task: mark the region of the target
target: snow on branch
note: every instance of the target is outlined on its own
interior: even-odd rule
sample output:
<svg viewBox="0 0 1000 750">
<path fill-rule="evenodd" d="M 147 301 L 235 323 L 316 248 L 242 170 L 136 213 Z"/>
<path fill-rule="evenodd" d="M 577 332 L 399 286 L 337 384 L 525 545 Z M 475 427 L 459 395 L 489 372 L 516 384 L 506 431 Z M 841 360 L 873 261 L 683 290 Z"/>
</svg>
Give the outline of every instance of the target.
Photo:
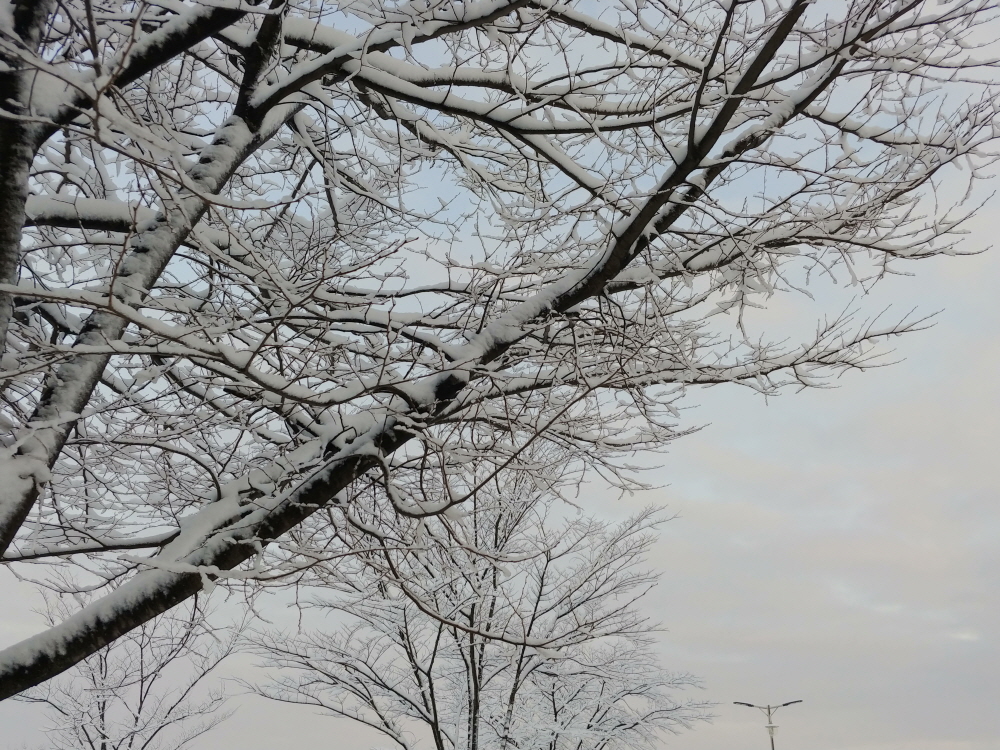
<svg viewBox="0 0 1000 750">
<path fill-rule="evenodd" d="M 665 3 L 610 3 L 599 13 L 549 0 L 401 3 L 188 3 L 108 8 L 78 0 L 62 0 L 0 40 L 4 151 L 0 159 L 0 326 L 5 332 L 0 458 L 0 542 L 3 565 L 60 575 L 60 589 L 95 589 L 87 607 L 0 655 L 0 695 L 9 696 L 61 672 L 208 587 L 290 585 L 325 564 L 340 564 L 372 540 L 405 552 L 421 545 L 399 528 L 462 528 L 463 508 L 513 480 L 555 495 L 594 475 L 620 491 L 643 486 L 629 454 L 659 448 L 690 431 L 679 406 L 702 385 L 736 384 L 771 396 L 886 363 L 887 340 L 922 327 L 924 316 L 856 313 L 855 295 L 877 300 L 878 281 L 913 259 L 967 251 L 960 241 L 996 155 L 1000 107 L 990 59 L 973 41 L 999 23 L 991 1 L 962 0 L 946 4 L 873 0 L 839 4 L 696 1 L 673 13 Z M 760 313 L 779 300 L 796 312 L 779 320 Z"/>
</svg>

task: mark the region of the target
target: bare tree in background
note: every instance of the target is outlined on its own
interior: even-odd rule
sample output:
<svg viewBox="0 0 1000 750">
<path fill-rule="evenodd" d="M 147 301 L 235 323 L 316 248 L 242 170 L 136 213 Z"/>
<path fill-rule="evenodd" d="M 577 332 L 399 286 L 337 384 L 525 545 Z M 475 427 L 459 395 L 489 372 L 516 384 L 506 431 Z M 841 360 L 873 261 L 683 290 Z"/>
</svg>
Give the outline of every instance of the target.
<svg viewBox="0 0 1000 750">
<path fill-rule="evenodd" d="M 652 626 L 637 613 L 637 602 L 657 580 L 643 565 L 643 557 L 656 538 L 651 529 L 658 516 L 649 510 L 616 526 L 584 518 L 570 521 L 555 519 L 551 502 L 511 497 L 509 490 L 479 494 L 461 521 L 419 520 L 406 547 L 370 545 L 369 553 L 312 568 L 314 605 L 322 615 L 320 628 L 297 636 L 277 631 L 256 637 L 257 648 L 278 676 L 255 690 L 275 700 L 315 706 L 373 728 L 401 748 L 433 747 L 439 750 L 487 750 L 505 748 L 536 748 L 585 750 L 659 748 L 666 732 L 676 731 L 705 716 L 705 704 L 678 701 L 673 694 L 693 683 L 689 676 L 670 674 L 659 667 L 652 649 Z"/>
<path fill-rule="evenodd" d="M 379 524 L 450 512 L 497 478 L 522 474 L 549 491 L 596 474 L 626 490 L 638 483 L 623 459 L 678 435 L 676 402 L 695 384 L 742 383 L 767 394 L 874 364 L 880 340 L 915 328 L 920 321 L 856 320 L 832 310 L 801 345 L 782 330 L 756 330 L 748 310 L 828 276 L 870 288 L 904 261 L 951 253 L 967 212 L 962 190 L 936 191 L 953 166 L 973 182 L 992 160 L 998 122 L 994 62 L 975 40 L 997 38 L 993 0 L 812 0 L 556 2 L 552 0 L 334 0 L 208 1 L 3 0 L 0 4 L 0 270 L 4 451 L 0 461 L 0 547 L 5 565 L 74 565 L 81 586 L 114 585 L 84 609 L 0 655 L 0 699 L 62 672 L 219 579 L 293 578 L 325 555 L 310 544 L 337 513 Z M 524 456 L 527 446 L 557 446 L 561 471 Z"/>
<path fill-rule="evenodd" d="M 45 747 L 57 750 L 180 750 L 230 715 L 224 708 L 226 698 L 220 688 L 207 688 L 206 683 L 221 662 L 233 652 L 243 628 L 211 627 L 196 600 L 194 605 L 152 619 L 81 662 L 64 675 L 19 695 L 16 699 L 46 706 Z M 51 600 L 48 618 L 53 625 L 73 613 L 64 599 Z"/>
</svg>

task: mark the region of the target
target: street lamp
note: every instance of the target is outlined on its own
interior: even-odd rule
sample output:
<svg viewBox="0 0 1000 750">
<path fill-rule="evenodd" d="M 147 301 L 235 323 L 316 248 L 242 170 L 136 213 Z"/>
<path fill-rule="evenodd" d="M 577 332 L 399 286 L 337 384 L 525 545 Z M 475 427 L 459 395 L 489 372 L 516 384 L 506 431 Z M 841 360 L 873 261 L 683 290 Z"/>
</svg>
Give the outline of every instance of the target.
<svg viewBox="0 0 1000 750">
<path fill-rule="evenodd" d="M 774 706 L 769 705 L 765 706 L 758 706 L 753 704 L 742 702 L 734 702 L 734 704 L 756 708 L 762 710 L 767 715 L 767 723 L 765 726 L 769 733 L 771 746 L 771 750 L 774 750 L 774 734 L 778 727 L 772 720 L 772 715 L 780 708 L 803 702 L 801 699 Z"/>
</svg>

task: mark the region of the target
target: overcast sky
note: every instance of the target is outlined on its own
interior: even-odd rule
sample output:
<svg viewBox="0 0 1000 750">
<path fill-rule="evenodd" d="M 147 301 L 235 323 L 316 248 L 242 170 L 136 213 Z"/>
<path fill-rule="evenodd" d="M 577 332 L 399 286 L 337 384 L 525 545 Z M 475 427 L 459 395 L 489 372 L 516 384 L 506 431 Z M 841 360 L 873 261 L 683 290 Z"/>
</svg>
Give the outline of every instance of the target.
<svg viewBox="0 0 1000 750">
<path fill-rule="evenodd" d="M 664 571 L 662 585 L 649 597 L 649 611 L 670 629 L 662 638 L 665 664 L 700 676 L 706 686 L 700 697 L 719 702 L 716 721 L 673 739 L 668 746 L 690 750 L 767 750 L 763 716 L 731 702 L 777 703 L 800 698 L 805 702 L 779 712 L 776 747 L 821 750 L 995 750 L 1000 746 L 1000 507 L 998 503 L 1000 331 L 1000 252 L 976 257 L 932 260 L 911 267 L 918 276 L 884 283 L 877 297 L 903 311 L 916 304 L 925 312 L 943 309 L 934 328 L 897 341 L 900 364 L 840 380 L 838 389 L 789 394 L 768 403 L 745 390 L 719 388 L 693 395 L 685 420 L 709 426 L 674 444 L 650 479 L 663 487 L 615 507 L 622 513 L 652 502 L 666 505 L 680 517 L 666 525 L 653 563 Z M 244 698 L 237 716 L 195 745 L 196 750 L 233 746 L 245 750 L 303 747 L 368 748 L 370 743 L 341 723 L 300 710 Z M 11 643 L 40 628 L 29 591 L 0 572 L 0 646 Z M 8 702 L 0 706 L 0 747 L 42 746 L 37 709 Z M 977 218 L 972 245 L 989 243 L 997 201 Z M 594 508 L 607 506 L 607 498 L 592 494 L 584 499 Z"/>
<path fill-rule="evenodd" d="M 914 302 L 926 310 L 945 308 L 934 328 L 896 343 L 904 361 L 890 368 L 845 377 L 837 390 L 787 395 L 768 404 L 721 388 L 703 396 L 699 416 L 713 425 L 674 445 L 661 470 L 670 487 L 656 494 L 681 516 L 666 527 L 656 563 L 666 572 L 653 609 L 671 630 L 663 640 L 667 664 L 703 676 L 708 697 L 721 702 L 716 721 L 673 743 L 688 750 L 767 748 L 763 718 L 751 709 L 730 705 L 735 700 L 757 703 L 804 702 L 778 713 L 776 747 L 818 750 L 995 750 L 1000 747 L 1000 505 L 998 501 L 1000 331 L 1000 257 L 996 254 L 917 265 L 918 278 L 892 284 L 890 297 L 904 308 Z M 984 212 L 977 228 L 983 240 L 991 229 L 991 214 Z"/>
</svg>

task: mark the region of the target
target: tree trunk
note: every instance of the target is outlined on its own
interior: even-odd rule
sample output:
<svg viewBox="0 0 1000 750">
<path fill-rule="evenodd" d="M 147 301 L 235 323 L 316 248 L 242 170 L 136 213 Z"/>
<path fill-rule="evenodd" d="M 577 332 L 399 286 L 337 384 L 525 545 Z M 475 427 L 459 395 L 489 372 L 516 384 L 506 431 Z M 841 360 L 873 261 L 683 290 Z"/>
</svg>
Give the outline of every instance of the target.
<svg viewBox="0 0 1000 750">
<path fill-rule="evenodd" d="M 25 218 L 25 204 L 29 190 L 29 173 L 36 149 L 35 136 L 40 127 L 30 106 L 30 91 L 37 73 L 20 56 L 0 50 L 0 283 L 14 283 L 17 277 L 22 229 Z M 38 47 L 43 26 L 55 4 L 54 0 L 16 0 L 11 4 L 13 27 L 5 30 L 5 36 L 14 38 L 15 44 L 26 52 L 34 53 Z M 12 310 L 12 295 L 0 292 L 0 350 L 6 350 L 6 334 Z"/>
</svg>

